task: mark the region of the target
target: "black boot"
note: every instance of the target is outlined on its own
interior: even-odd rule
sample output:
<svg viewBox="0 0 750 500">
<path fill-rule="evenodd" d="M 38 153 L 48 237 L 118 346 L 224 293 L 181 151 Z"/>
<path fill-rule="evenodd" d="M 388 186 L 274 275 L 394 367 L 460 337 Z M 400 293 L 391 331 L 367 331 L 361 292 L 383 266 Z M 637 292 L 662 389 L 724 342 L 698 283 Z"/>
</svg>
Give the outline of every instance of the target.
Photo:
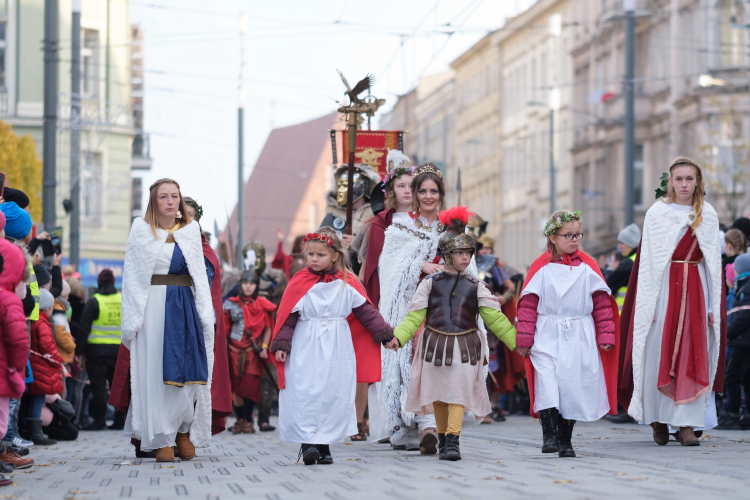
<svg viewBox="0 0 750 500">
<path fill-rule="evenodd" d="M 557 408 L 548 408 L 538 412 L 540 418 L 540 422 L 543 430 L 543 442 L 542 453 L 555 453 L 559 451 L 558 432 L 558 417 L 559 413 Z"/>
<path fill-rule="evenodd" d="M 302 443 L 298 459 L 299 462 L 299 457 L 301 457 L 305 465 L 314 465 L 320 457 L 320 453 L 316 446 L 312 444 L 303 444 Z"/>
<path fill-rule="evenodd" d="M 735 413 L 729 413 L 725 418 L 721 420 L 716 428 L 722 430 L 744 430 L 740 420 L 740 415 Z"/>
<path fill-rule="evenodd" d="M 125 414 L 120 411 L 116 411 L 114 417 L 114 421 L 112 425 L 107 427 L 110 430 L 123 430 L 125 425 Z"/>
<path fill-rule="evenodd" d="M 452 434 L 446 434 L 446 445 L 445 460 L 450 461 L 457 461 L 462 459 L 459 446 L 459 436 Z"/>
<path fill-rule="evenodd" d="M 106 430 L 107 426 L 106 421 L 104 417 L 100 417 L 93 420 L 93 422 L 86 426 L 84 430 L 91 431 L 95 431 Z"/>
<path fill-rule="evenodd" d="M 26 420 L 27 422 L 29 437 L 34 443 L 36 445 L 45 446 L 58 444 L 56 440 L 49 439 L 42 431 L 42 418 L 33 419 L 35 418 L 27 418 Z"/>
<path fill-rule="evenodd" d="M 567 420 L 562 417 L 562 415 L 558 414 L 558 436 L 559 448 L 558 453 L 559 457 L 576 457 L 575 451 L 573 450 L 571 441 L 573 429 L 576 422 L 575 420 Z"/>
<path fill-rule="evenodd" d="M 321 457 L 317 459 L 317 464 L 322 465 L 326 465 L 334 463 L 330 449 L 330 445 L 316 445 Z"/>
<path fill-rule="evenodd" d="M 439 456 L 439 460 L 445 460 L 446 458 L 446 434 L 438 434 L 438 442 Z"/>
</svg>

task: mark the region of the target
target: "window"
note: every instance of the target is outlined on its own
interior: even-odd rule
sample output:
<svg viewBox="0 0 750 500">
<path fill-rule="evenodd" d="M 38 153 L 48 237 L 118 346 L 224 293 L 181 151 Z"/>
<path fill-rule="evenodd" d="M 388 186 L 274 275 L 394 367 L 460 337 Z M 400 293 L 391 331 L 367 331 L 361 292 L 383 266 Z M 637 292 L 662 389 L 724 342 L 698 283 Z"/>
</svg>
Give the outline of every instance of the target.
<svg viewBox="0 0 750 500">
<path fill-rule="evenodd" d="M 7 45 L 6 35 L 7 27 L 7 22 L 0 22 L 0 90 L 6 90 L 6 62 L 5 57 Z"/>
<path fill-rule="evenodd" d="M 81 198 L 81 213 L 85 220 L 93 224 L 100 224 L 103 215 L 102 204 L 102 189 L 103 184 L 102 180 L 102 161 L 101 154 L 89 153 L 84 153 L 81 163 L 82 167 L 81 172 L 81 185 L 82 189 Z"/>
<path fill-rule="evenodd" d="M 142 178 L 133 178 L 131 188 L 131 206 L 133 212 L 139 214 L 142 210 Z"/>
<path fill-rule="evenodd" d="M 83 44 L 81 50 L 81 61 L 82 65 L 81 72 L 81 88 L 83 97 L 96 97 L 98 84 L 98 57 L 97 57 L 99 42 L 98 40 L 99 36 L 98 31 L 92 30 L 83 30 Z"/>
<path fill-rule="evenodd" d="M 643 205 L 644 177 L 644 170 L 645 166 L 644 157 L 644 146 L 641 144 L 635 144 L 633 153 L 634 161 L 634 183 L 633 202 L 635 206 Z"/>
</svg>

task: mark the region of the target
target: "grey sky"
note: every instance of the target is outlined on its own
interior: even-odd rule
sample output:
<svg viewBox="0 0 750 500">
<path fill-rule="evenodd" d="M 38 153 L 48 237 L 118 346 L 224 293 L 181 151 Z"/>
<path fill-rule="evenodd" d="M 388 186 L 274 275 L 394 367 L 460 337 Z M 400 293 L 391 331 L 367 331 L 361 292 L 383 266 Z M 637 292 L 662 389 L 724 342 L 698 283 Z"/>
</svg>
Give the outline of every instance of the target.
<svg viewBox="0 0 750 500">
<path fill-rule="evenodd" d="M 505 17 L 521 11 L 536 0 L 271 0 L 131 0 L 131 21 L 145 29 L 145 130 L 151 134 L 152 171 L 145 177 L 146 185 L 159 178 L 168 176 L 179 181 L 184 195 L 196 198 L 204 207 L 204 229 L 213 233 L 215 219 L 222 229 L 237 197 L 237 91 L 239 68 L 238 13 L 244 10 L 248 16 L 248 30 L 245 40 L 245 171 L 247 179 L 271 128 L 302 122 L 336 110 L 333 98 L 342 100 L 344 87 L 336 71 L 340 69 L 352 84 L 371 72 L 377 79 L 372 93 L 387 100 L 386 111 L 423 76 L 446 70 L 451 62 L 486 33 L 503 25 Z"/>
</svg>

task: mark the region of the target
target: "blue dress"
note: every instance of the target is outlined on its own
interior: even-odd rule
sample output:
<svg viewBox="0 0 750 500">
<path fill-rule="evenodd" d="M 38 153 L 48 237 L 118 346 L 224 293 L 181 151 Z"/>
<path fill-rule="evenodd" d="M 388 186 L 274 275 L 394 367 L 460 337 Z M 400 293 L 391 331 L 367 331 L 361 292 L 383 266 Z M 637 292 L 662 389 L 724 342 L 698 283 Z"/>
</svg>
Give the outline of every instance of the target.
<svg viewBox="0 0 750 500">
<path fill-rule="evenodd" d="M 192 289 L 186 286 L 168 286 L 166 295 L 164 333 L 163 370 L 163 380 L 165 384 L 181 387 L 188 384 L 195 384 L 206 385 L 208 380 L 207 358 L 202 328 Z M 168 274 L 189 275 L 187 264 L 178 244 L 175 244 Z"/>
</svg>

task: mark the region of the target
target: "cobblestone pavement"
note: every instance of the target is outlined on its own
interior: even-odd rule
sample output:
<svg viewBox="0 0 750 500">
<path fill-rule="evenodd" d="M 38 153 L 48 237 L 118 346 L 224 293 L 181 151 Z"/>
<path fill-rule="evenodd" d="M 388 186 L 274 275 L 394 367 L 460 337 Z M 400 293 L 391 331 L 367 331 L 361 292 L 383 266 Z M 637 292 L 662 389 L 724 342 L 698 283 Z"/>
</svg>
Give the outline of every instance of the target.
<svg viewBox="0 0 750 500">
<path fill-rule="evenodd" d="M 510 417 L 507 422 L 467 427 L 461 439 L 462 462 L 439 462 L 436 456 L 423 456 L 416 452 L 395 452 L 387 445 L 360 443 L 339 444 L 332 447 L 335 464 L 326 466 L 306 466 L 296 463 L 299 445 L 281 442 L 277 433 L 232 436 L 228 431 L 214 437 L 211 449 L 198 449 L 198 456 L 191 461 L 157 465 L 153 459 L 134 459 L 134 449 L 118 431 L 82 432 L 77 441 L 31 450 L 37 465 L 26 471 L 17 471 L 14 485 L 0 488 L 0 498 L 63 499 L 214 499 L 255 498 L 273 500 L 313 499 L 435 499 L 546 498 L 563 499 L 630 498 L 686 499 L 691 498 L 750 498 L 750 431 L 709 431 L 699 447 L 683 448 L 673 441 L 660 448 L 651 440 L 650 427 L 612 424 L 606 421 L 576 425 L 574 439 L 578 457 L 570 460 L 540 453 L 541 427 L 531 417 Z"/>
</svg>

